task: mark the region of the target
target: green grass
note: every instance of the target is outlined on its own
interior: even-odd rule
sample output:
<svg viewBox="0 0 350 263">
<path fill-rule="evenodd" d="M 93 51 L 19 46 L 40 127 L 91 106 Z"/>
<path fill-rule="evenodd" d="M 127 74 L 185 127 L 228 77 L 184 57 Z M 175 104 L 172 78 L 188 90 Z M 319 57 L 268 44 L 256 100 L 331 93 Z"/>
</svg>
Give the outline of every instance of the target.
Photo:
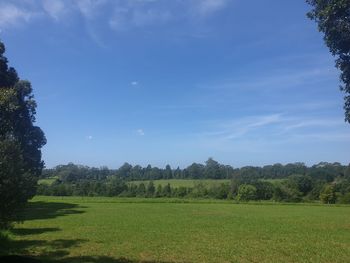
<svg viewBox="0 0 350 263">
<path fill-rule="evenodd" d="M 284 182 L 285 181 L 287 180 L 285 179 L 261 179 L 261 181 L 267 182 L 271 183 L 275 185 L 278 185 Z"/>
<path fill-rule="evenodd" d="M 302 204 L 296 205 L 268 204 L 234 204 L 228 201 L 200 200 L 121 198 L 43 197 L 35 197 L 26 212 L 27 220 L 22 224 L 18 224 L 10 234 L 12 241 L 1 241 L 0 248 L 2 254 L 9 253 L 35 256 L 48 262 L 105 262 L 109 263 L 126 262 L 300 262 L 349 262 L 350 254 L 350 206 L 335 206 Z"/>
<path fill-rule="evenodd" d="M 55 176 L 55 177 L 46 178 L 44 179 L 40 179 L 38 182 L 38 184 L 43 184 L 50 185 L 55 181 L 57 181 L 55 180 L 59 178 Z"/>
<path fill-rule="evenodd" d="M 154 185 L 156 186 L 160 185 L 164 186 L 168 184 L 168 183 L 173 187 L 181 187 L 179 186 L 186 187 L 194 187 L 195 185 L 200 183 L 206 186 L 208 186 L 216 184 L 226 183 L 230 183 L 230 179 L 216 179 L 218 180 L 212 179 L 196 179 L 198 180 L 190 179 L 164 179 L 162 180 L 153 180 Z M 147 184 L 150 182 L 148 181 L 131 181 L 130 184 L 135 184 L 139 185 L 141 183 Z"/>
</svg>

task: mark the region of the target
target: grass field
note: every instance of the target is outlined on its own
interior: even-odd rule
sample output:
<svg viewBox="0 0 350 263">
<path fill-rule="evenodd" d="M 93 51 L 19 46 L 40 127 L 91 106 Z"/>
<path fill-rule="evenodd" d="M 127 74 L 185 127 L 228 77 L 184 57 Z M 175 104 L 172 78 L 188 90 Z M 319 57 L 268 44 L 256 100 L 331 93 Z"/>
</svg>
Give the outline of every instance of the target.
<svg viewBox="0 0 350 263">
<path fill-rule="evenodd" d="M 166 199 L 138 199 L 67 197 L 35 197 L 26 212 L 27 220 L 22 224 L 18 224 L 10 234 L 11 241 L 1 240 L 0 252 L 35 256 L 47 262 L 104 262 L 108 263 L 127 262 L 295 262 L 349 262 L 350 254 L 350 207 L 302 204 L 234 204 L 227 201 L 197 201 Z"/>
<path fill-rule="evenodd" d="M 163 180 L 153 180 L 153 182 L 155 186 L 160 185 L 164 186 L 168 184 L 168 183 L 173 187 L 181 187 L 179 186 L 186 187 L 194 187 L 195 185 L 200 183 L 206 186 L 214 185 L 216 184 L 217 185 L 223 183 L 230 183 L 230 179 L 196 179 L 198 180 L 190 179 L 165 179 Z M 150 182 L 148 181 L 131 181 L 130 184 L 135 184 L 139 185 L 141 183 L 147 184 Z"/>
<path fill-rule="evenodd" d="M 58 179 L 58 177 L 49 177 L 51 178 L 40 179 L 38 182 L 38 184 L 42 184 L 51 185 L 52 183 Z"/>
</svg>

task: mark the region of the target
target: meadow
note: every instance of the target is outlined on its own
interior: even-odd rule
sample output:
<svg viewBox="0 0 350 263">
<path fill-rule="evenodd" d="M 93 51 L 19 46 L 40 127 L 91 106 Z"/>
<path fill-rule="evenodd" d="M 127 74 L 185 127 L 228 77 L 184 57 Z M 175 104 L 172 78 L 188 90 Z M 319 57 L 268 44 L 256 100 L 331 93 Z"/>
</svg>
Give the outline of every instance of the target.
<svg viewBox="0 0 350 263">
<path fill-rule="evenodd" d="M 17 254 L 36 257 L 44 262 L 249 262 L 348 262 L 350 255 L 350 207 L 329 205 L 256 203 L 236 204 L 228 201 L 168 199 L 77 197 L 39 197 L 32 199 L 25 213 L 26 220 L 9 232 L 9 239 L 1 238 L 0 254 Z"/>
</svg>

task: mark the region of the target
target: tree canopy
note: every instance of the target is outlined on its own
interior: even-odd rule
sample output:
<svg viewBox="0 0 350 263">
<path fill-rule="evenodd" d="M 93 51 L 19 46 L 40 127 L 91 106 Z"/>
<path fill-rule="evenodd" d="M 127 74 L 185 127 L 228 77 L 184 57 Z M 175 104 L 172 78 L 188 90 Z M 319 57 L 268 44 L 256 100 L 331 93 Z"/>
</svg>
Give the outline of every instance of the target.
<svg viewBox="0 0 350 263">
<path fill-rule="evenodd" d="M 313 9 L 307 14 L 309 18 L 317 22 L 319 31 L 324 33 L 324 38 L 325 42 L 333 56 L 336 56 L 336 67 L 341 71 L 340 78 L 342 84 L 340 87 L 345 94 L 344 100 L 345 120 L 350 123 L 350 0 L 306 0 L 309 4 L 313 6 Z"/>
<path fill-rule="evenodd" d="M 41 147 L 45 145 L 46 141 L 43 131 L 38 127 L 34 125 L 36 110 L 36 103 L 32 94 L 32 88 L 30 82 L 19 79 L 15 69 L 8 66 L 8 59 L 4 56 L 5 48 L 4 44 L 0 40 L 0 201 L 0 227 L 7 227 L 12 220 L 16 219 L 16 211 L 24 205 L 28 199 L 34 196 L 38 179 L 44 165 L 41 159 Z"/>
</svg>

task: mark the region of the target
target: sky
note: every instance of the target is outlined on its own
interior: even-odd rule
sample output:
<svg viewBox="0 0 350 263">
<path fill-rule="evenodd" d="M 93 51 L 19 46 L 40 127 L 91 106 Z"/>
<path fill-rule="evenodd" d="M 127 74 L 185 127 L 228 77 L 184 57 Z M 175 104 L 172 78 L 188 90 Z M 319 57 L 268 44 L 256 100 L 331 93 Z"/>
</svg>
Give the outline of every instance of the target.
<svg viewBox="0 0 350 263">
<path fill-rule="evenodd" d="M 348 164 L 350 160 L 350 125 L 344 122 L 343 95 L 339 88 L 339 73 L 334 66 L 334 60 L 324 43 L 315 23 L 305 16 L 310 7 L 302 0 L 90 0 L 0 0 L 0 38 L 6 45 L 6 56 L 21 78 L 31 81 L 38 106 L 36 123 L 45 133 L 48 142 L 43 148 L 43 158 L 47 167 L 70 162 L 91 166 L 116 168 L 125 162 L 163 167 L 167 165 L 184 167 L 194 162 L 202 163 L 209 157 L 235 167 L 280 163 L 303 162 L 310 165 L 323 161 Z"/>
</svg>

